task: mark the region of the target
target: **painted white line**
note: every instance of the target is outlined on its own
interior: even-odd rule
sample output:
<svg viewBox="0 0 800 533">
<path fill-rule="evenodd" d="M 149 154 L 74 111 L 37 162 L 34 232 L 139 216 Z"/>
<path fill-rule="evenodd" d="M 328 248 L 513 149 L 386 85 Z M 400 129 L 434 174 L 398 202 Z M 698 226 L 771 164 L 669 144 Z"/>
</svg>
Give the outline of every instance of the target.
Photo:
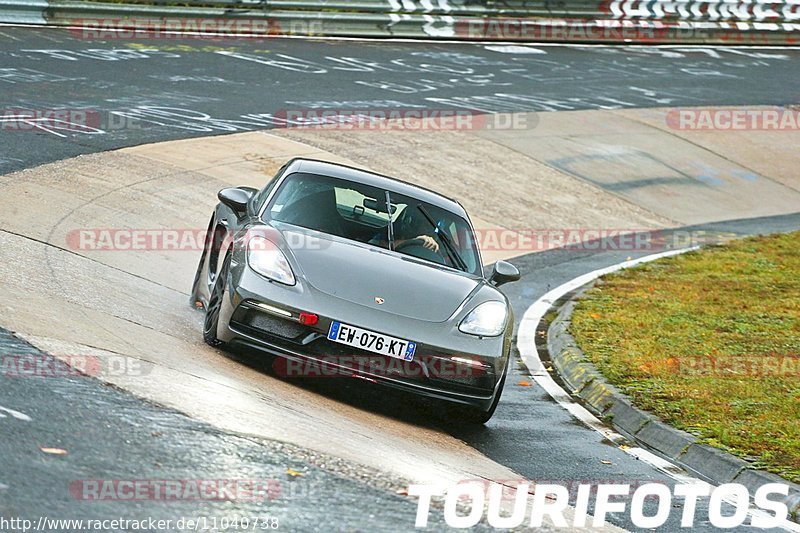
<svg viewBox="0 0 800 533">
<path fill-rule="evenodd" d="M 653 467 L 681 484 L 694 484 L 711 487 L 710 484 L 691 475 L 679 466 L 641 447 L 631 446 L 625 437 L 606 425 L 582 405 L 573 400 L 570 394 L 557 383 L 545 369 L 539 356 L 535 341 L 538 325 L 553 303 L 572 291 L 604 275 L 640 264 L 692 251 L 700 248 L 696 246 L 688 248 L 653 254 L 613 265 L 581 275 L 549 291 L 530 306 L 524 313 L 520 323 L 517 338 L 517 347 L 520 355 L 528 370 L 530 376 L 563 408 L 584 424 L 616 444 L 628 443 L 622 450 L 629 455 Z M 780 528 L 787 531 L 800 532 L 800 525 L 786 520 Z M 748 514 L 752 517 L 757 515 L 769 516 L 762 511 L 754 508 Z M 734 499 L 725 499 L 729 503 L 736 505 Z"/>
<path fill-rule="evenodd" d="M 516 54 L 546 54 L 546 52 L 535 47 L 522 45 L 485 45 L 484 49 L 501 53 Z"/>
<path fill-rule="evenodd" d="M 3 411 L 9 414 L 13 418 L 25 421 L 31 421 L 32 419 L 28 416 L 23 413 L 1 406 L 0 407 L 0 418 L 5 418 L 6 416 Z"/>
<path fill-rule="evenodd" d="M 5 32 L 0 32 L 0 36 L 1 35 L 14 41 L 20 41 L 20 39 L 9 34 L 3 33 Z"/>
</svg>

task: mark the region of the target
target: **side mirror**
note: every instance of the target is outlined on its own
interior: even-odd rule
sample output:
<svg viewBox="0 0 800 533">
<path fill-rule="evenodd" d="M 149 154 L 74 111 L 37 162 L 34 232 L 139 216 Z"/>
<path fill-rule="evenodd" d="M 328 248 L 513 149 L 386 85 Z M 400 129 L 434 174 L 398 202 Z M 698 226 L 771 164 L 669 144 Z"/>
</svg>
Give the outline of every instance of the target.
<svg viewBox="0 0 800 533">
<path fill-rule="evenodd" d="M 248 187 L 244 187 L 242 188 L 227 188 L 223 189 L 218 192 L 218 198 L 222 203 L 230 208 L 238 215 L 240 215 L 246 212 L 248 203 L 256 190 Z"/>
<path fill-rule="evenodd" d="M 520 271 L 513 265 L 505 261 L 499 260 L 494 265 L 489 281 L 496 286 L 499 286 L 503 284 L 516 281 L 520 279 Z"/>
</svg>

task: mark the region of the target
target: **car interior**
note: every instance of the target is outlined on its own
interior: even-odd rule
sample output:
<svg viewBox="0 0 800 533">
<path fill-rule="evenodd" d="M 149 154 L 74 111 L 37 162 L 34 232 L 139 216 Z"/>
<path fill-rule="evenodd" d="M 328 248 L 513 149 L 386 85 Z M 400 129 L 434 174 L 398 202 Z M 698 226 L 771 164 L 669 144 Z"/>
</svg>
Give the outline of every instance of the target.
<svg viewBox="0 0 800 533">
<path fill-rule="evenodd" d="M 354 183 L 343 180 L 298 174 L 285 183 L 274 199 L 270 211 L 270 217 L 275 220 L 388 249 L 388 228 L 390 217 L 384 191 L 364 185 L 354 188 Z M 439 264 L 457 268 L 446 252 L 440 236 L 425 217 L 412 205 L 415 200 L 394 194 L 390 199 L 395 243 L 395 251 Z M 452 221 L 446 224 L 441 218 L 438 225 L 439 231 L 446 231 L 455 244 L 467 242 L 469 236 L 465 227 Z M 439 251 L 427 248 L 415 238 L 428 234 L 439 244 Z M 471 270 L 476 262 L 469 250 L 463 252 L 463 247 L 456 245 Z M 427 210 L 441 214 L 442 210 L 428 205 Z"/>
</svg>

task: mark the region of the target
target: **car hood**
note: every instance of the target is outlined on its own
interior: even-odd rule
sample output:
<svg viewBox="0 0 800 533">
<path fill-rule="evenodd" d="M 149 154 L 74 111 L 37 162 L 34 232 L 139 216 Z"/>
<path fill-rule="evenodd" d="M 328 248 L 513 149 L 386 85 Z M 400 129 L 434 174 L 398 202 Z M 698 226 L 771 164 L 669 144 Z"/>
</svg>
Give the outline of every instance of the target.
<svg viewBox="0 0 800 533">
<path fill-rule="evenodd" d="M 284 230 L 285 241 L 298 263 L 306 281 L 318 290 L 333 296 L 385 312 L 425 321 L 442 322 L 448 319 L 481 283 L 479 279 L 431 265 L 423 264 L 410 258 L 406 259 L 390 252 L 348 241 L 321 237 L 318 246 L 308 246 L 308 239 L 298 238 L 298 234 Z"/>
</svg>

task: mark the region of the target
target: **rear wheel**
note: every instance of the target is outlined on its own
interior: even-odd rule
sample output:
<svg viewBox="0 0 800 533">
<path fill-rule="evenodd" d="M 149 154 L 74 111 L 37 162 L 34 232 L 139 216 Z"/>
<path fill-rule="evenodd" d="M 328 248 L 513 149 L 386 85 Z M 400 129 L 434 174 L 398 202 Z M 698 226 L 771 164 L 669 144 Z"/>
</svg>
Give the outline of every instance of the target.
<svg viewBox="0 0 800 533">
<path fill-rule="evenodd" d="M 209 298 L 204 322 L 203 333 L 204 341 L 211 346 L 221 346 L 225 343 L 217 338 L 217 330 L 219 322 L 219 317 L 224 297 L 226 280 L 230 264 L 230 255 L 228 254 L 225 258 L 222 266 L 217 276 Z"/>
</svg>

